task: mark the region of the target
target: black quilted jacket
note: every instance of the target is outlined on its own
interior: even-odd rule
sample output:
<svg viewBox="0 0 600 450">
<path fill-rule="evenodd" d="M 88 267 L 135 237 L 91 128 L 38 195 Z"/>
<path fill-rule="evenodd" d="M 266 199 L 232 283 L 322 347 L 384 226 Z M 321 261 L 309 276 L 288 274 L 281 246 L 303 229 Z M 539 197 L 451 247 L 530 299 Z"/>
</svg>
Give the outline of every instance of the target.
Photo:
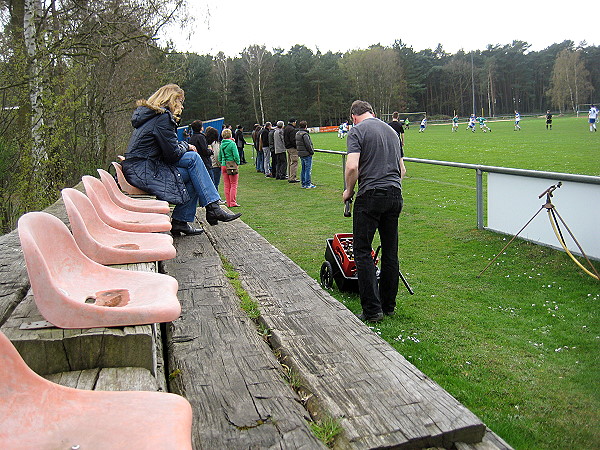
<svg viewBox="0 0 600 450">
<path fill-rule="evenodd" d="M 188 142 L 178 142 L 177 135 L 177 124 L 169 109 L 154 109 L 148 106 L 140 106 L 134 111 L 131 121 L 135 129 L 131 137 L 122 166 L 125 177 L 130 184 L 172 204 L 180 204 L 189 200 L 189 195 L 175 164 L 188 149 Z"/>
</svg>

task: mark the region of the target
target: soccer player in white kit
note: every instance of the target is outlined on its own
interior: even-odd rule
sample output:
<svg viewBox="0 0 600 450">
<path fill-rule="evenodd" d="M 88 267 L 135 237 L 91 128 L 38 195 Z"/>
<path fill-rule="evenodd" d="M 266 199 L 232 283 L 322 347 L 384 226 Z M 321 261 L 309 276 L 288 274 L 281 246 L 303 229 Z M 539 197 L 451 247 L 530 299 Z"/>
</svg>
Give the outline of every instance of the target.
<svg viewBox="0 0 600 450">
<path fill-rule="evenodd" d="M 590 132 L 594 132 L 597 131 L 596 124 L 598 116 L 598 109 L 593 105 L 592 104 L 588 114 L 590 127 Z"/>
</svg>

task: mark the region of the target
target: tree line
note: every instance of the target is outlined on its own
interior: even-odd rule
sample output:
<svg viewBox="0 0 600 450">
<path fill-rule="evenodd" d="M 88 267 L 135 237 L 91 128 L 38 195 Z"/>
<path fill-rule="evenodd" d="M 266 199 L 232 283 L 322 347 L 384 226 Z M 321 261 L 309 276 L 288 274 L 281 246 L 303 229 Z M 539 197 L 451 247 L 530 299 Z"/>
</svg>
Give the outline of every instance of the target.
<svg viewBox="0 0 600 450">
<path fill-rule="evenodd" d="M 254 123 L 292 119 L 305 120 L 311 125 L 336 125 L 347 119 L 350 102 L 358 97 L 370 101 L 380 116 L 397 111 L 427 111 L 429 115 L 470 114 L 474 97 L 477 109 L 492 117 L 519 109 L 523 114 L 554 109 L 560 112 L 572 111 L 578 103 L 591 103 L 600 85 L 600 48 L 566 41 L 539 52 L 530 52 L 528 43 L 517 41 L 472 52 L 447 53 L 441 48 L 416 51 L 399 40 L 389 47 L 378 45 L 343 53 L 317 52 L 298 44 L 287 50 L 249 44 L 236 58 L 219 53 L 215 56 L 178 52 L 156 40 L 157 32 L 170 23 L 183 24 L 188 16 L 187 0 L 0 0 L 0 228 L 8 232 L 23 212 L 43 208 L 58 197 L 60 189 L 79 183 L 82 174 L 91 174 L 125 151 L 131 131 L 130 119 L 135 100 L 147 97 L 161 85 L 176 82 L 187 91 L 182 124 L 224 116 L 227 123 L 241 124 L 249 131 Z"/>
<path fill-rule="evenodd" d="M 216 55 L 172 54 L 178 65 L 187 68 L 188 78 L 181 84 L 188 94 L 182 121 L 188 122 L 198 118 L 221 117 L 248 127 L 255 123 L 301 117 L 316 126 L 337 125 L 347 118 L 349 105 L 355 98 L 368 99 L 381 117 L 396 111 L 404 112 L 425 111 L 431 116 L 452 117 L 455 113 L 465 117 L 473 112 L 491 117 L 511 114 L 517 109 L 523 114 L 542 113 L 550 109 L 556 113 L 573 113 L 579 104 L 593 103 L 595 92 L 600 92 L 600 47 L 566 41 L 552 45 L 541 51 L 529 51 L 530 44 L 518 40 L 506 45 L 489 45 L 483 50 L 451 54 L 444 51 L 442 46 L 418 51 L 398 40 L 391 46 L 374 45 L 366 49 L 349 51 L 345 53 L 315 52 L 303 45 L 296 45 L 286 51 L 257 45 L 247 46 L 238 57 L 226 57 L 222 52 Z"/>
</svg>

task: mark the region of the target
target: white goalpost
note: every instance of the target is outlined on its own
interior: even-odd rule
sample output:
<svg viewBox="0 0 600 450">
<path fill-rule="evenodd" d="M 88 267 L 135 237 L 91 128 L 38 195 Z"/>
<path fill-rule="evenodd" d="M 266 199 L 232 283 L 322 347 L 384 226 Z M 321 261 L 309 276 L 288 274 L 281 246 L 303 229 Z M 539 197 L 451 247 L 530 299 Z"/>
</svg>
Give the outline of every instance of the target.
<svg viewBox="0 0 600 450">
<path fill-rule="evenodd" d="M 595 105 L 598 109 L 598 105 L 597 103 L 595 104 L 591 103 L 589 104 L 578 104 L 576 107 L 576 116 L 579 117 L 580 113 L 586 115 L 586 117 L 592 105 Z"/>
</svg>

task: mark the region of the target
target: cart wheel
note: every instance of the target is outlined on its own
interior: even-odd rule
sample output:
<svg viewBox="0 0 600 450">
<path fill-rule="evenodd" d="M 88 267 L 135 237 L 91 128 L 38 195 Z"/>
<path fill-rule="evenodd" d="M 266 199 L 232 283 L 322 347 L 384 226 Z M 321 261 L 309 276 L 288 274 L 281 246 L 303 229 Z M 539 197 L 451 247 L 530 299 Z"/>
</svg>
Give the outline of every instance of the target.
<svg viewBox="0 0 600 450">
<path fill-rule="evenodd" d="M 320 274 L 320 279 L 322 287 L 326 289 L 331 289 L 333 285 L 333 269 L 331 263 L 324 261 L 321 267 Z"/>
</svg>

